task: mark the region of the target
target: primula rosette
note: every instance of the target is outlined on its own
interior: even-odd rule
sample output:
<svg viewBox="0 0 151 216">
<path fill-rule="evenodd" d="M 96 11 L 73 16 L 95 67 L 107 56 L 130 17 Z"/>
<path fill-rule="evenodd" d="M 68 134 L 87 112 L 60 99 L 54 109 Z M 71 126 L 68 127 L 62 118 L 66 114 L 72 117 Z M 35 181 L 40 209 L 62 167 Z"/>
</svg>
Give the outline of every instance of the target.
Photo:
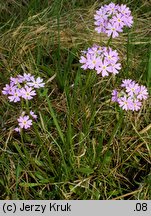
<svg viewBox="0 0 151 216">
<path fill-rule="evenodd" d="M 121 88 L 123 89 L 118 90 L 114 89 L 112 92 L 112 100 L 113 102 L 117 102 L 122 109 L 125 110 L 129 110 L 136 111 L 140 110 L 140 109 L 142 105 L 142 101 L 147 99 L 148 96 L 148 92 L 146 87 L 142 85 L 140 85 L 134 81 L 130 79 L 126 79 L 122 81 Z"/>
<path fill-rule="evenodd" d="M 125 5 L 115 5 L 114 3 L 110 3 L 110 4 L 102 6 L 99 10 L 97 10 L 95 15 L 94 16 L 95 21 L 94 23 L 96 26 L 95 30 L 99 33 L 103 33 L 107 34 L 110 38 L 111 34 L 113 38 L 118 37 L 120 32 L 123 32 L 123 27 L 128 26 L 126 27 L 131 27 L 133 23 L 133 17 L 132 17 L 130 9 Z"/>
<path fill-rule="evenodd" d="M 92 70 L 92 69 L 96 71 L 97 74 L 101 74 L 103 76 L 101 77 L 107 76 L 111 73 L 114 74 L 118 74 L 120 69 L 121 69 L 121 64 L 118 62 L 119 58 L 118 54 L 116 50 L 112 50 L 112 48 L 108 47 L 102 47 L 97 45 L 93 45 L 93 47 L 87 49 L 87 51 L 82 51 L 82 55 L 83 54 L 80 58 L 79 62 L 83 65 L 80 67 L 84 69 L 84 70 L 88 69 Z"/>
</svg>

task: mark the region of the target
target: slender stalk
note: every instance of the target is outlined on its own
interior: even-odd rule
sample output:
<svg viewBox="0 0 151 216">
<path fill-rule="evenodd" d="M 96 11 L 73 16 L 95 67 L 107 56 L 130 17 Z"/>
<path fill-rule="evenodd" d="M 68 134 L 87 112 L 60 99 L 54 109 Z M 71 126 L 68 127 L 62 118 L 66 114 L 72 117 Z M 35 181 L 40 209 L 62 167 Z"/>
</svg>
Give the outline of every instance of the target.
<svg viewBox="0 0 151 216">
<path fill-rule="evenodd" d="M 30 109 L 29 108 L 29 102 L 30 101 L 26 100 L 26 109 L 29 114 Z"/>
<path fill-rule="evenodd" d="M 65 144 L 64 137 L 61 129 L 58 123 L 58 121 L 56 117 L 53 109 L 50 101 L 48 97 L 48 95 L 46 95 L 46 99 L 48 104 L 49 110 L 52 117 L 55 125 L 56 127 L 60 137 L 63 143 L 64 144 Z"/>
<path fill-rule="evenodd" d="M 112 33 L 107 43 L 107 46 L 108 48 L 112 40 Z"/>
<path fill-rule="evenodd" d="M 108 150 L 110 146 L 110 144 L 111 144 L 113 140 L 120 128 L 122 124 L 123 120 L 124 113 L 122 109 L 120 109 L 119 114 L 119 118 L 117 123 L 114 128 L 110 138 L 107 145 L 108 145 Z"/>
</svg>

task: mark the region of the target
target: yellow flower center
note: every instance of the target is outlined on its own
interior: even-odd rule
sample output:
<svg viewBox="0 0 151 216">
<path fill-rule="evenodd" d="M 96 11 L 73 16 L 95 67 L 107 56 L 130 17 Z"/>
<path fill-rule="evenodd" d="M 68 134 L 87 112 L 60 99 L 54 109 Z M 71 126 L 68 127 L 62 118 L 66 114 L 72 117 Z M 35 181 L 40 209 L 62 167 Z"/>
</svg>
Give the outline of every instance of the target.
<svg viewBox="0 0 151 216">
<path fill-rule="evenodd" d="M 24 125 L 27 124 L 27 121 L 24 120 L 23 123 Z"/>
</svg>

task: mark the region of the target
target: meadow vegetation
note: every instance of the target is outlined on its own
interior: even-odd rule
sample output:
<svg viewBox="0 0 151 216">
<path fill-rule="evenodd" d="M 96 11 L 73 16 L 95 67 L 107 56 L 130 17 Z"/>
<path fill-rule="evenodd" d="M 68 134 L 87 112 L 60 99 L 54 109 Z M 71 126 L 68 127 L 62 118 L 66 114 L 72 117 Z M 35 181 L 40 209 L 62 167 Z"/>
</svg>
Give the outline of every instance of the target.
<svg viewBox="0 0 151 216">
<path fill-rule="evenodd" d="M 23 132 L 22 136 L 13 130 L 17 123 L 16 119 L 21 111 L 18 103 L 11 103 L 6 96 L 0 92 L 0 199 L 79 199 L 83 200 L 92 199 L 151 199 L 151 102 L 150 95 L 138 112 L 120 110 L 118 105 L 111 101 L 111 91 L 120 85 L 122 79 L 133 79 L 141 85 L 146 85 L 150 94 L 151 88 L 151 13 L 150 9 L 151 5 L 148 0 L 121 0 L 120 3 L 126 4 L 131 10 L 134 18 L 134 23 L 132 29 L 127 29 L 116 38 L 111 41 L 110 46 L 118 51 L 123 69 L 115 76 L 103 77 L 92 71 L 84 71 L 79 62 L 81 52 L 94 44 L 105 46 L 108 41 L 107 37 L 94 31 L 94 12 L 104 4 L 110 3 L 110 1 L 80 0 L 1 0 L 0 5 L 0 91 L 9 81 L 10 77 L 25 73 L 30 73 L 35 76 L 43 78 L 46 87 L 39 89 L 37 96 L 28 104 L 39 118 L 30 129 Z M 114 4 L 119 1 L 114 0 Z"/>
</svg>

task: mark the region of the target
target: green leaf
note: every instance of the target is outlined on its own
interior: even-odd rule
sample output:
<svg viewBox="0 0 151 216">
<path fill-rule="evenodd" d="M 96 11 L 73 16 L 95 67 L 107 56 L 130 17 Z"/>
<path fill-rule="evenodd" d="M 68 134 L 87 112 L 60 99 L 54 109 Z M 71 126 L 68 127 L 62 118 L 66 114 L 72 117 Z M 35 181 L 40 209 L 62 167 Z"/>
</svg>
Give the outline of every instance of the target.
<svg viewBox="0 0 151 216">
<path fill-rule="evenodd" d="M 104 164 L 109 164 L 111 162 L 112 158 L 112 152 L 111 151 L 107 151 L 104 156 L 103 161 Z"/>
<path fill-rule="evenodd" d="M 26 183 L 20 183 L 19 185 L 22 187 L 36 187 L 44 184 L 42 183 L 28 183 L 24 182 Z"/>
<path fill-rule="evenodd" d="M 83 168 L 79 168 L 78 171 L 80 172 L 88 175 L 93 173 L 94 171 L 92 168 L 88 167 L 81 167 Z"/>
</svg>

